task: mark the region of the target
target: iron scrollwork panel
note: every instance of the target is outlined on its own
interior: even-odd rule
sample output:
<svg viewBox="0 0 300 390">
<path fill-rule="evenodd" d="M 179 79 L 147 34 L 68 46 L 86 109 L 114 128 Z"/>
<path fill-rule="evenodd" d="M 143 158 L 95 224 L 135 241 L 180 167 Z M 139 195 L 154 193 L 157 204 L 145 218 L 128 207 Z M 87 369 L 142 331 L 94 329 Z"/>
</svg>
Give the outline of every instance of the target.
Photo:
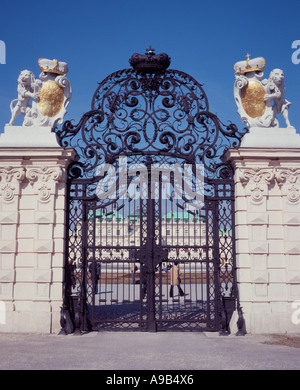
<svg viewBox="0 0 300 390">
<path fill-rule="evenodd" d="M 146 153 L 154 155 L 158 153 L 182 158 L 191 163 L 195 162 L 204 164 L 207 174 L 213 178 L 220 165 L 224 165 L 219 158 L 230 148 L 238 146 L 243 133 L 238 131 L 237 127 L 231 123 L 225 126 L 216 116 L 210 112 L 206 95 L 201 85 L 190 76 L 182 72 L 174 70 L 167 70 L 164 74 L 142 75 L 132 69 L 125 69 L 114 73 L 106 78 L 98 87 L 93 98 L 91 110 L 83 115 L 79 123 L 75 125 L 70 121 L 65 122 L 62 129 L 57 132 L 63 146 L 75 148 L 79 157 L 79 163 L 83 169 L 85 175 L 93 176 L 95 170 L 99 164 L 112 161 L 121 155 Z"/>
</svg>

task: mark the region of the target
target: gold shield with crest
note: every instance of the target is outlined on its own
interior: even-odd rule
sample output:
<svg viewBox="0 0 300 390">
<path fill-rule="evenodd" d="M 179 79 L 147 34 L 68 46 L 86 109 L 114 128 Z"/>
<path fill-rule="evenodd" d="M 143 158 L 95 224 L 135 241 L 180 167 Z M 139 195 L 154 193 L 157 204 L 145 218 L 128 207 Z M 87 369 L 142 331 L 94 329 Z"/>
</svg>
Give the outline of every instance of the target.
<svg viewBox="0 0 300 390">
<path fill-rule="evenodd" d="M 265 94 L 265 90 L 261 83 L 257 81 L 249 81 L 247 85 L 244 86 L 241 90 L 241 102 L 244 110 L 249 117 L 254 118 L 260 117 L 264 115 L 266 108 L 266 103 L 264 99 Z"/>
<path fill-rule="evenodd" d="M 39 96 L 39 100 L 38 105 L 40 111 L 43 116 L 53 117 L 57 115 L 61 110 L 63 106 L 64 101 L 64 97 L 65 97 L 63 88 L 58 85 L 55 81 L 51 80 L 44 83 L 40 91 Z"/>
</svg>

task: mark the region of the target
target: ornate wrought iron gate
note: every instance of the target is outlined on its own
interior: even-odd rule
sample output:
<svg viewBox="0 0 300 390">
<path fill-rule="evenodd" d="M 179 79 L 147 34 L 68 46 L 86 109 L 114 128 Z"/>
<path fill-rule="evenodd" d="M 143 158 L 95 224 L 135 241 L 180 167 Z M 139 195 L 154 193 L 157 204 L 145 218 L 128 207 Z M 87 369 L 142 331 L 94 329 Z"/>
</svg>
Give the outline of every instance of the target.
<svg viewBox="0 0 300 390">
<path fill-rule="evenodd" d="M 235 307 L 239 308 L 235 271 L 234 232 L 234 192 L 232 167 L 221 158 L 229 148 L 238 146 L 242 135 L 233 123 L 225 126 L 209 110 L 207 98 L 201 85 L 190 76 L 182 72 L 168 69 L 171 59 L 165 54 L 155 55 L 151 47 L 144 57 L 135 53 L 130 60 L 132 67 L 109 75 L 98 87 L 93 98 L 91 110 L 84 115 L 76 127 L 68 120 L 57 133 L 63 146 L 76 148 L 78 157 L 68 169 L 67 234 L 64 297 L 61 323 L 66 332 L 94 329 L 119 330 L 220 330 L 227 331 L 229 318 Z M 200 166 L 204 176 L 199 179 Z M 202 191 L 203 203 L 198 199 Z"/>
</svg>

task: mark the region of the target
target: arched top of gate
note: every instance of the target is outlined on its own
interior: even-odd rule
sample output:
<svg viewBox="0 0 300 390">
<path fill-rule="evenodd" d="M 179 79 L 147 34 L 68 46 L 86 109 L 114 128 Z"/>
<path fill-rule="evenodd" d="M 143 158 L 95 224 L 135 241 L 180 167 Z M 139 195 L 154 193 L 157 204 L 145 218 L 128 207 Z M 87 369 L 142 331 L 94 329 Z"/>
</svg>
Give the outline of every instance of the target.
<svg viewBox="0 0 300 390">
<path fill-rule="evenodd" d="M 224 165 L 221 158 L 228 149 L 238 147 L 243 133 L 238 130 L 235 124 L 231 123 L 224 125 L 209 109 L 208 100 L 202 86 L 191 76 L 181 71 L 169 69 L 170 59 L 166 53 L 155 55 L 154 50 L 150 47 L 145 55 L 135 54 L 129 59 L 132 68 L 120 70 L 111 74 L 100 83 L 92 99 L 91 110 L 85 113 L 77 125 L 73 125 L 71 121 L 64 122 L 62 129 L 57 131 L 62 146 L 75 148 L 78 156 L 77 167 L 77 174 L 84 169 L 86 176 L 91 176 L 99 164 L 106 162 L 112 162 L 121 155 L 132 156 L 145 155 L 154 155 L 178 159 L 188 163 L 202 163 L 210 176 L 214 176 L 217 169 Z"/>
</svg>

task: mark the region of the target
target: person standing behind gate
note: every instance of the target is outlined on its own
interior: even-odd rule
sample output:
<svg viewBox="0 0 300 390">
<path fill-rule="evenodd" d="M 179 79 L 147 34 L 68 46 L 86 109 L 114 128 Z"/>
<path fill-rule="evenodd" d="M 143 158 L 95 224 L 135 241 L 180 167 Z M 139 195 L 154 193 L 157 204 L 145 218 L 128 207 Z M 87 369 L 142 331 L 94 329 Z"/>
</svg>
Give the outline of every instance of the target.
<svg viewBox="0 0 300 390">
<path fill-rule="evenodd" d="M 170 286 L 171 284 L 170 291 L 170 297 L 173 297 L 174 291 L 174 286 L 176 286 L 178 287 L 178 291 L 181 297 L 182 295 L 183 297 L 184 293 L 180 285 L 181 282 L 180 277 L 179 266 L 179 262 L 175 261 L 173 266 L 171 266 L 170 271 Z"/>
<path fill-rule="evenodd" d="M 94 294 L 97 294 L 98 292 L 98 282 L 100 278 L 101 271 L 101 267 L 99 263 L 99 262 L 94 261 L 90 264 L 89 268 L 90 274 L 91 272 L 91 277 L 92 283 L 94 287 Z"/>
<path fill-rule="evenodd" d="M 135 262 L 136 262 L 135 255 L 135 251 L 137 251 L 133 248 L 130 248 L 129 251 L 130 267 L 132 279 L 133 284 L 136 284 L 135 275 L 135 273 L 137 269 Z"/>
</svg>

